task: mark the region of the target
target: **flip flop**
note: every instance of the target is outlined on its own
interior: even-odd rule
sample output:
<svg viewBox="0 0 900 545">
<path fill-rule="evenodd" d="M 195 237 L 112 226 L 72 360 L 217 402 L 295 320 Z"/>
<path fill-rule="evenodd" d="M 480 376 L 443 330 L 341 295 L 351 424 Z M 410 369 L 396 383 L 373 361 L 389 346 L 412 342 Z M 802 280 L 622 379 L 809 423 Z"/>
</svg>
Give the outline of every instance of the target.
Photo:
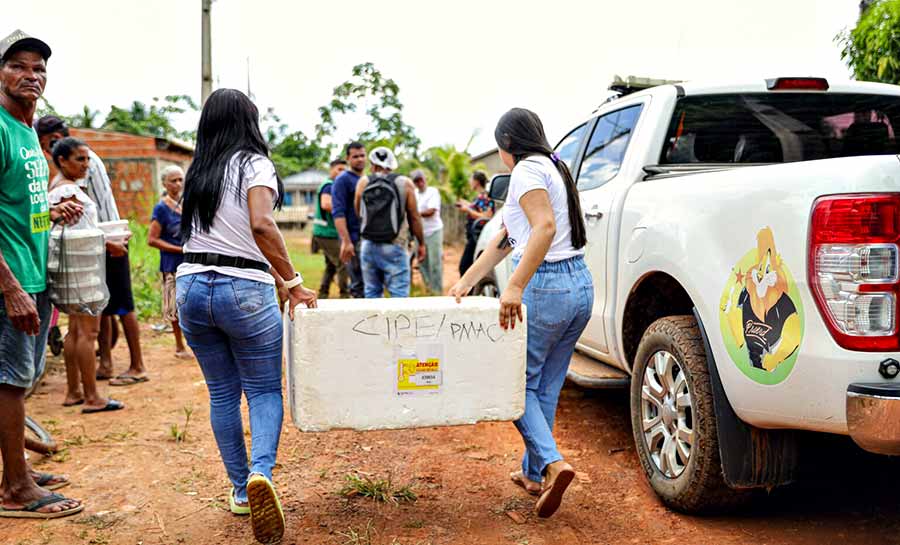
<svg viewBox="0 0 900 545">
<path fill-rule="evenodd" d="M 38 473 L 38 478 L 34 481 L 37 485 L 47 490 L 53 491 L 70 485 L 71 481 L 64 477 L 55 475 L 48 473 Z M 61 478 L 66 479 L 54 484 L 47 484 L 52 481 Z"/>
<path fill-rule="evenodd" d="M 79 506 L 57 512 L 47 513 L 37 511 L 41 508 L 50 505 L 68 500 L 69 499 L 59 494 L 54 493 L 28 504 L 20 509 L 11 509 L 0 507 L 0 518 L 20 518 L 43 519 L 51 519 L 69 516 L 79 513 L 84 510 L 84 504 L 80 504 Z"/>
<path fill-rule="evenodd" d="M 247 490 L 250 509 L 251 523 L 256 540 L 261 543 L 268 544 L 279 543 L 283 536 L 285 525 L 284 515 L 280 502 L 272 484 L 268 478 L 259 474 L 254 474 L 248 479 Z"/>
<path fill-rule="evenodd" d="M 251 513 L 249 504 L 242 506 L 237 503 L 234 496 L 235 490 L 232 486 L 229 496 L 229 504 L 230 510 L 233 514 L 241 516 L 245 516 Z"/>
<path fill-rule="evenodd" d="M 84 404 L 84 400 L 83 399 L 75 402 L 69 403 L 64 402 L 62 405 L 64 407 L 69 407 L 76 406 Z"/>
<path fill-rule="evenodd" d="M 512 482 L 521 487 L 530 495 L 537 496 L 541 494 L 541 487 L 539 483 L 525 478 L 523 472 L 521 471 L 510 472 L 510 478 Z M 532 482 L 535 486 L 529 486 Z"/>
<path fill-rule="evenodd" d="M 110 386 L 129 386 L 149 381 L 149 378 L 145 376 L 120 375 L 108 381 Z"/>
<path fill-rule="evenodd" d="M 101 408 L 86 408 L 81 410 L 82 414 L 88 414 L 111 411 L 115 411 L 120 410 L 125 408 L 124 404 L 116 400 L 109 398 L 105 406 Z"/>
<path fill-rule="evenodd" d="M 552 481 L 547 482 L 535 506 L 535 510 L 538 517 L 545 518 L 552 516 L 558 509 L 561 503 L 564 492 L 574 478 L 575 474 L 573 467 L 566 464 L 554 477 Z"/>
</svg>

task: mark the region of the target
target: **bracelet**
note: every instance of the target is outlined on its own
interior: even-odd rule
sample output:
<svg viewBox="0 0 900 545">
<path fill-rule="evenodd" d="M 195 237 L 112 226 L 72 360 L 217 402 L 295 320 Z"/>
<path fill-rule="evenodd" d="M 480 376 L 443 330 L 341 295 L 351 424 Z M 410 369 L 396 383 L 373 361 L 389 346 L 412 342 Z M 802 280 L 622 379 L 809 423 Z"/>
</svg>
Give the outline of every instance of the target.
<svg viewBox="0 0 900 545">
<path fill-rule="evenodd" d="M 284 282 L 284 287 L 290 290 L 298 285 L 302 284 L 303 279 L 299 272 L 295 272 L 295 277 L 292 279 Z"/>
</svg>

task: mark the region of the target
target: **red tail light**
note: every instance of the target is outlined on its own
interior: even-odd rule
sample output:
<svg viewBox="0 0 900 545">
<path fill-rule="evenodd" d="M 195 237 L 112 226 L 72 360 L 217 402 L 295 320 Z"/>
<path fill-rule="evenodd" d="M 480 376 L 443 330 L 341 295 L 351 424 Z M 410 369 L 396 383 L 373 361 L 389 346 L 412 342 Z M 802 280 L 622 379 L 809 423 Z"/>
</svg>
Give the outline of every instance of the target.
<svg viewBox="0 0 900 545">
<path fill-rule="evenodd" d="M 808 90 L 825 91 L 829 89 L 829 84 L 825 78 L 775 78 L 766 80 L 768 90 Z"/>
<path fill-rule="evenodd" d="M 900 296 L 900 276 L 898 272 L 900 257 L 900 194 L 855 194 L 824 197 L 814 203 L 812 214 L 808 271 L 810 286 L 819 309 L 832 335 L 838 344 L 847 349 L 863 351 L 890 351 L 900 349 L 898 338 L 898 300 Z"/>
</svg>

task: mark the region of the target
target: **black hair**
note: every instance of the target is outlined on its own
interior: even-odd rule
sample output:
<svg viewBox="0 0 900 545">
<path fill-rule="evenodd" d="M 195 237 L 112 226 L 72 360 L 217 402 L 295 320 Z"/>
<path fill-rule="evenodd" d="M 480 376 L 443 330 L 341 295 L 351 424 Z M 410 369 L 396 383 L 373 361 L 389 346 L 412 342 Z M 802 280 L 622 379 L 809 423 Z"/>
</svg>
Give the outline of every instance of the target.
<svg viewBox="0 0 900 545">
<path fill-rule="evenodd" d="M 477 170 L 473 172 L 472 177 L 474 179 L 480 184 L 482 188 L 486 188 L 488 181 L 486 174 L 481 171 Z"/>
<path fill-rule="evenodd" d="M 242 198 L 242 188 L 246 168 L 256 155 L 269 156 L 269 150 L 259 127 L 259 110 L 244 93 L 233 89 L 218 89 L 209 96 L 202 110 L 197 132 L 196 146 L 192 162 L 185 176 L 182 209 L 181 232 L 183 241 L 189 240 L 192 231 L 209 232 L 227 189 L 231 190 L 239 203 Z M 237 166 L 237 180 L 225 180 L 228 163 L 236 156 Z M 280 208 L 283 202 L 284 188 L 282 180 L 276 175 L 278 194 L 274 208 Z"/>
<path fill-rule="evenodd" d="M 346 146 L 345 153 L 345 157 L 349 157 L 352 150 L 357 149 L 365 149 L 365 145 L 358 141 L 353 141 Z"/>
<path fill-rule="evenodd" d="M 340 165 L 347 165 L 347 161 L 344 159 L 340 158 L 332 160 L 329 165 L 330 167 L 334 167 Z"/>
<path fill-rule="evenodd" d="M 534 112 L 521 108 L 513 108 L 503 115 L 498 122 L 494 135 L 498 147 L 513 156 L 515 164 L 533 155 L 547 156 L 554 163 L 564 182 L 567 194 L 568 214 L 571 230 L 571 241 L 574 248 L 579 249 L 587 245 L 586 231 L 576 184 L 565 162 L 555 157 L 546 137 L 541 120 Z"/>
<path fill-rule="evenodd" d="M 60 162 L 61 159 L 68 159 L 76 149 L 83 146 L 87 147 L 86 143 L 74 137 L 65 137 L 55 142 L 51 152 L 52 159 L 57 168 L 61 169 Z"/>
</svg>

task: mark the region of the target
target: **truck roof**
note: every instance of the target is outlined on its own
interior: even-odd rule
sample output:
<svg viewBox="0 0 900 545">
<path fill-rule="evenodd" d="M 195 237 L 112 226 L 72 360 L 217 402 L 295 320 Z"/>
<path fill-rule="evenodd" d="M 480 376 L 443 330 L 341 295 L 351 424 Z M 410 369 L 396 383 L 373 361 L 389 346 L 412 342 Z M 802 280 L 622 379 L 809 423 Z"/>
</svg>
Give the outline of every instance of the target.
<svg viewBox="0 0 900 545">
<path fill-rule="evenodd" d="M 754 93 L 787 92 L 785 91 L 769 91 L 765 77 L 741 82 L 708 80 L 687 81 L 679 84 L 662 85 L 627 95 L 629 98 L 649 95 L 652 96 L 671 92 L 672 87 L 679 87 L 687 96 L 722 94 Z M 791 92 L 830 93 L 857 93 L 900 96 L 900 86 L 880 83 L 845 80 L 832 80 L 828 79 L 828 91 L 787 91 Z M 609 103 L 615 103 L 617 99 L 613 99 Z"/>
</svg>

